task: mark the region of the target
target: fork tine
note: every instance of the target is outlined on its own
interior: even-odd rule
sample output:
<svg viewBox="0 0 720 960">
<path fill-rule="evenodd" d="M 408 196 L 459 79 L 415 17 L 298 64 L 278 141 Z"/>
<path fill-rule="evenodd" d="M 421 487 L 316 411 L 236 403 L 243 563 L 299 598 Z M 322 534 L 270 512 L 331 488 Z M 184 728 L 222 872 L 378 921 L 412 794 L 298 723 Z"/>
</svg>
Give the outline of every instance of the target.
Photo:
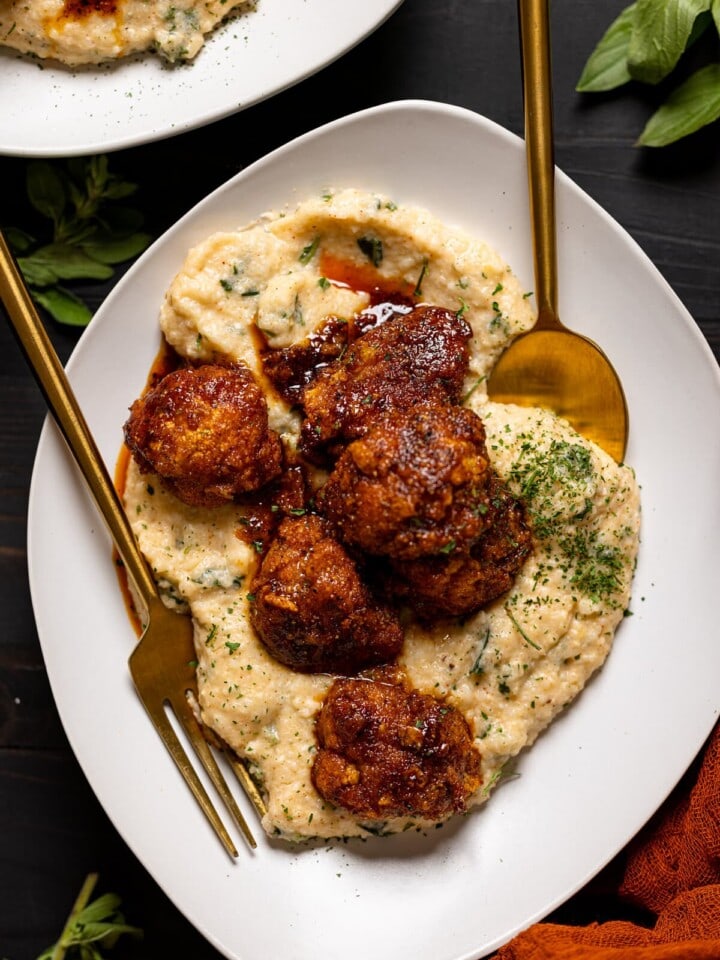
<svg viewBox="0 0 720 960">
<path fill-rule="evenodd" d="M 244 763 L 229 750 L 224 752 L 233 771 L 261 820 L 267 814 L 267 807 L 255 782 L 250 775 L 247 768 Z"/>
<path fill-rule="evenodd" d="M 143 701 L 156 729 L 197 801 L 228 853 L 234 858 L 238 857 L 238 852 L 225 826 L 219 816 L 186 753 L 169 720 L 162 703 L 158 709 L 153 709 Z"/>
<path fill-rule="evenodd" d="M 237 823 L 250 847 L 254 849 L 257 845 L 253 835 L 222 773 L 219 768 L 214 755 L 208 743 L 203 734 L 202 729 L 187 698 L 181 698 L 171 701 L 171 705 L 177 719 L 181 723 L 197 754 L 203 766 L 228 809 Z"/>
</svg>

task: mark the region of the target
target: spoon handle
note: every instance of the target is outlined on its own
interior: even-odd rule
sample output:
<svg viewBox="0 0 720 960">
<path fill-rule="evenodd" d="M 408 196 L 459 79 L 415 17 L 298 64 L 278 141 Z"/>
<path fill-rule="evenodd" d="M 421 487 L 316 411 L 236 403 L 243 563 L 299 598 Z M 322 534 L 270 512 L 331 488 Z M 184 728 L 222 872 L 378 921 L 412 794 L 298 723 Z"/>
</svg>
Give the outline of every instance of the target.
<svg viewBox="0 0 720 960">
<path fill-rule="evenodd" d="M 553 135 L 551 55 L 550 50 L 548 0 L 518 0 L 523 75 L 523 96 L 531 229 L 533 238 L 533 248 L 535 283 L 535 298 L 538 310 L 536 328 L 560 326 L 557 314 L 557 261 L 554 182 L 555 178 Z"/>
<path fill-rule="evenodd" d="M 96 503 L 105 520 L 119 553 L 143 600 L 147 605 L 157 599 L 157 592 L 151 575 L 138 547 L 126 514 L 87 425 L 60 361 L 43 326 L 4 236 L 0 231 L 0 300 L 5 308 L 11 324 L 49 407 L 94 497 Z"/>
</svg>

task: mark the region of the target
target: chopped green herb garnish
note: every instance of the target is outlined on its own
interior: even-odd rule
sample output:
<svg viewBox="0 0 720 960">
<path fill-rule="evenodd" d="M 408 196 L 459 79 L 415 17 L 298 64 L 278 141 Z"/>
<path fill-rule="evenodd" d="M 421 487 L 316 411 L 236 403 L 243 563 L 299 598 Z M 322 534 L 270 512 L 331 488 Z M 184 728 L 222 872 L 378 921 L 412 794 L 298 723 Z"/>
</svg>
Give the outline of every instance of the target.
<svg viewBox="0 0 720 960">
<path fill-rule="evenodd" d="M 451 553 L 455 550 L 456 546 L 456 540 L 452 539 L 439 549 L 439 553 L 447 555 Z"/>
<path fill-rule="evenodd" d="M 486 376 L 482 375 L 476 379 L 476 380 L 473 384 L 463 396 L 461 399 L 461 403 L 466 403 L 467 401 L 486 378 Z"/>
<path fill-rule="evenodd" d="M 300 264 L 307 265 L 313 258 L 317 250 L 320 241 L 320 237 L 315 237 L 310 243 L 304 247 L 299 257 Z"/>
<path fill-rule="evenodd" d="M 414 296 L 418 297 L 422 295 L 422 284 L 426 274 L 429 262 L 428 258 L 424 257 L 421 269 L 413 293 Z"/>
<path fill-rule="evenodd" d="M 511 614 L 507 604 L 506 604 L 504 608 L 509 618 L 526 643 L 533 648 L 540 651 L 542 648 L 536 643 L 530 639 L 513 615 Z"/>
<path fill-rule="evenodd" d="M 383 243 L 381 239 L 372 237 L 361 237 L 357 239 L 357 245 L 361 251 L 370 261 L 374 267 L 378 268 L 383 259 Z"/>
<path fill-rule="evenodd" d="M 482 664 L 483 655 L 488 644 L 490 636 L 490 628 L 488 627 L 481 642 L 480 650 L 472 666 L 469 671 L 471 675 L 479 676 L 484 673 L 484 668 Z"/>
</svg>

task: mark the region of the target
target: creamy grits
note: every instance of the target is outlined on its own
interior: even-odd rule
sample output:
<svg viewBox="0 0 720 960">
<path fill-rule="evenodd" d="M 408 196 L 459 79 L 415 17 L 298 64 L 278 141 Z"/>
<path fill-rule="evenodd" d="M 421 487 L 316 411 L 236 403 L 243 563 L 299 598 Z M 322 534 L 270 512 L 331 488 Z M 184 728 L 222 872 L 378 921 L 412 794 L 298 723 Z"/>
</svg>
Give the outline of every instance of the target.
<svg viewBox="0 0 720 960">
<path fill-rule="evenodd" d="M 71 67 L 96 64 L 150 51 L 173 63 L 193 60 L 203 45 L 206 38 L 223 20 L 254 10 L 255 0 L 188 0 L 178 3 L 173 0 L 45 0 L 0 0 L 0 45 L 43 59 L 54 60 Z"/>
<path fill-rule="evenodd" d="M 407 628 L 400 663 L 415 689 L 445 699 L 465 715 L 482 758 L 483 781 L 468 806 L 483 804 L 517 755 L 576 697 L 609 654 L 617 628 L 628 607 L 639 538 L 640 510 L 638 486 L 632 468 L 619 464 L 549 411 L 489 403 L 482 383 L 498 355 L 514 336 L 533 325 L 534 317 L 523 287 L 499 254 L 420 208 L 398 205 L 387 198 L 349 189 L 309 199 L 293 210 L 272 213 L 237 231 L 215 234 L 189 252 L 162 305 L 160 321 L 164 337 L 181 356 L 203 362 L 223 355 L 246 363 L 264 383 L 256 326 L 271 346 L 287 346 L 303 339 L 329 316 L 350 317 L 367 306 L 368 295 L 333 279 L 338 264 L 351 264 L 357 276 L 379 275 L 386 283 L 422 291 L 423 301 L 461 312 L 473 331 L 464 401 L 484 420 L 491 464 L 515 495 L 524 500 L 533 531 L 534 549 L 506 594 L 474 615 L 425 628 L 413 623 Z M 259 558 L 252 544 L 236 535 L 242 508 L 237 503 L 208 510 L 185 505 L 130 462 L 124 499 L 137 538 L 169 605 L 192 613 L 195 627 L 199 705 L 203 722 L 247 763 L 267 802 L 264 830 L 289 840 L 362 836 L 431 826 L 413 816 L 366 823 L 322 800 L 309 776 L 316 748 L 314 725 L 332 676 L 294 672 L 273 659 L 250 626 L 251 582 Z M 298 444 L 300 415 L 267 387 L 270 423 L 291 450 Z"/>
</svg>

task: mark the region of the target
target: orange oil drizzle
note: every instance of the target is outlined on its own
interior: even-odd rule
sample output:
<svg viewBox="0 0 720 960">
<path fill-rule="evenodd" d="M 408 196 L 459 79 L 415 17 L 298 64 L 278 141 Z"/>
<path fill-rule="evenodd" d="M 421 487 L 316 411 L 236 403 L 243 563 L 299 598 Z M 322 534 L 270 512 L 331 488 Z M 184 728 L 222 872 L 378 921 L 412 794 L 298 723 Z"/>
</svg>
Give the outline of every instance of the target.
<svg viewBox="0 0 720 960">
<path fill-rule="evenodd" d="M 130 590 L 126 568 L 115 547 L 113 547 L 112 555 L 113 561 L 128 617 L 137 636 L 141 635 L 143 631 L 143 626 L 135 608 Z M 178 366 L 178 355 L 163 341 L 149 372 L 143 394 L 149 390 L 168 373 Z M 130 449 L 123 443 L 117 458 L 114 473 L 114 484 L 121 501 L 123 501 L 126 488 L 128 471 L 131 459 Z"/>
</svg>

